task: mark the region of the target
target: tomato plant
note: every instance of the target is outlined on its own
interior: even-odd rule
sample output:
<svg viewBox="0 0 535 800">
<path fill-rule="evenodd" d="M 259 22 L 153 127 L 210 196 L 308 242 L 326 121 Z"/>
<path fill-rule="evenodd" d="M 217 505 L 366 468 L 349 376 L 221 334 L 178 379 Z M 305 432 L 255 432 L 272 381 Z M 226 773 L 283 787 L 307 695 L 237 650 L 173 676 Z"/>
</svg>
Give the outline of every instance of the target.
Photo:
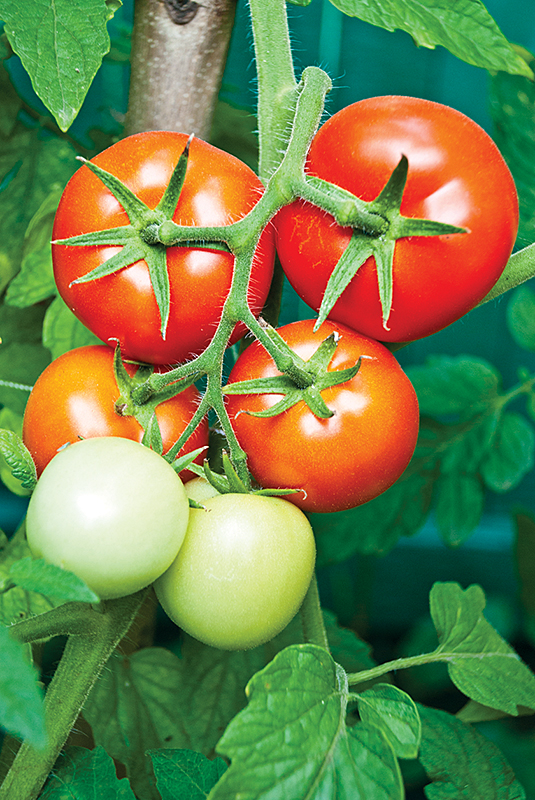
<svg viewBox="0 0 535 800">
<path fill-rule="evenodd" d="M 196 638 L 209 645 L 228 650 L 252 648 L 271 639 L 284 628 L 298 611 L 312 578 L 315 560 L 315 548 L 313 532 L 305 515 L 293 505 L 280 498 L 230 493 L 207 498 L 193 480 L 193 498 L 199 497 L 204 509 L 190 509 L 190 520 L 184 542 L 175 561 L 155 584 L 156 593 L 165 611 L 175 623 Z"/>
<path fill-rule="evenodd" d="M 274 417 L 261 418 L 250 415 L 273 407 L 281 398 L 277 394 L 231 395 L 227 398 L 229 416 L 240 443 L 246 452 L 251 472 L 263 487 L 297 488 L 304 491 L 287 498 L 305 510 L 323 512 L 347 509 L 366 502 L 387 489 L 401 474 L 409 462 L 416 444 L 419 420 L 417 399 L 412 385 L 395 358 L 384 346 L 343 326 L 327 321 L 314 333 L 312 319 L 292 323 L 279 329 L 279 334 L 304 360 L 308 359 L 327 336 L 336 331 L 341 336 L 328 371 L 351 367 L 362 359 L 359 371 L 350 381 L 325 389 L 321 396 L 334 415 L 327 419 L 320 419 L 302 402 Z M 259 343 L 255 341 L 240 355 L 229 376 L 229 384 L 279 374 L 272 359 Z"/>
<path fill-rule="evenodd" d="M 117 598 L 133 593 L 150 584 L 166 570 L 175 557 L 183 541 L 189 519 L 189 507 L 183 483 L 168 463 L 153 451 L 131 440 L 118 437 L 100 437 L 72 444 L 56 456 L 45 469 L 30 500 L 26 522 L 28 543 L 33 554 L 78 575 L 103 599 Z"/>
<path fill-rule="evenodd" d="M 116 272 L 85 283 L 74 283 L 123 249 L 108 245 L 77 246 L 54 244 L 53 249 L 54 274 L 60 294 L 79 319 L 103 341 L 118 340 L 125 357 L 156 364 L 177 363 L 201 352 L 210 341 L 216 329 L 231 284 L 234 259 L 231 253 L 216 249 L 178 246 L 167 248 L 166 254 L 169 285 L 169 316 L 165 338 L 162 337 L 160 314 L 146 260 L 138 260 Z M 243 217 L 255 204 L 262 192 L 262 185 L 251 169 L 234 157 L 198 139 L 193 139 L 190 145 L 186 176 L 173 217 L 174 222 L 190 226 L 209 226 L 224 225 Z M 117 177 L 150 209 L 154 209 L 161 199 L 188 139 L 187 135 L 170 132 L 150 132 L 133 135 L 118 142 L 94 158 L 94 163 Z M 53 238 L 61 240 L 94 231 L 116 228 L 128 224 L 127 214 L 119 202 L 87 166 L 82 166 L 66 186 L 55 218 Z M 266 298 L 272 275 L 274 250 L 272 229 L 267 229 L 257 248 L 248 301 L 254 313 L 259 313 Z M 232 342 L 244 334 L 245 326 L 237 325 Z"/>
<path fill-rule="evenodd" d="M 115 407 L 120 395 L 113 368 L 113 349 L 97 345 L 73 349 L 53 361 L 41 374 L 29 397 L 24 414 L 22 437 L 34 460 L 38 476 L 62 447 L 87 438 L 117 436 L 141 442 L 145 430 L 134 416 L 119 413 Z M 155 411 L 162 438 L 164 454 L 176 442 L 197 408 L 200 395 L 193 385 L 179 394 L 158 404 Z M 180 456 L 208 444 L 208 424 L 205 418 L 195 430 L 180 452 Z M 130 375 L 134 375 L 138 367 L 126 363 L 125 368 Z M 186 469 L 180 476 L 185 479 L 193 477 Z"/>
<path fill-rule="evenodd" d="M 389 96 L 364 99 L 337 112 L 320 128 L 311 145 L 307 163 L 307 173 L 338 185 L 366 202 L 377 198 L 403 154 L 408 160 L 408 175 L 400 210 L 405 217 L 429 219 L 465 228 L 466 234 L 403 237 L 396 241 L 393 262 L 392 309 L 384 324 L 375 258 L 365 260 L 330 312 L 329 317 L 377 340 L 403 342 L 427 336 L 447 326 L 473 308 L 493 287 L 511 254 L 518 226 L 518 202 L 514 181 L 500 152 L 486 132 L 462 113 L 446 106 L 420 98 Z M 300 296 L 314 309 L 319 310 L 329 277 L 353 238 L 353 228 L 337 226 L 330 215 L 302 200 L 284 207 L 276 216 L 278 250 L 285 273 Z"/>
</svg>

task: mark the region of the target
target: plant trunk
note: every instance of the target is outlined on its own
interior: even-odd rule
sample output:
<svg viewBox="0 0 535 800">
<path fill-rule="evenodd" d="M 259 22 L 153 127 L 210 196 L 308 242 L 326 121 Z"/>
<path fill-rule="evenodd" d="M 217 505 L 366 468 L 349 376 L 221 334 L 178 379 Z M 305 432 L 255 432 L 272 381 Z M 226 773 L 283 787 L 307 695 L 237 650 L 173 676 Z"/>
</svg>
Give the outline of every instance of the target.
<svg viewBox="0 0 535 800">
<path fill-rule="evenodd" d="M 202 4 L 188 0 L 136 0 L 133 36 L 129 106 L 126 121 L 126 135 L 149 130 L 167 130 L 192 133 L 203 139 L 208 138 L 227 53 L 234 17 L 236 0 L 203 0 Z"/>
</svg>

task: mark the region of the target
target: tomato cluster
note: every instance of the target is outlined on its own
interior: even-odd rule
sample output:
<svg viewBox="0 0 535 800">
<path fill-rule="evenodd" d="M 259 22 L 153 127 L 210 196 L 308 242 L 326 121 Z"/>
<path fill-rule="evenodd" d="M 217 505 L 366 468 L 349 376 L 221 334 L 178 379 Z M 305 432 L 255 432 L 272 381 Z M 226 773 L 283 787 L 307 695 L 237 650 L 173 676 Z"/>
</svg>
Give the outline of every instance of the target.
<svg viewBox="0 0 535 800">
<path fill-rule="evenodd" d="M 258 238 L 246 291 L 249 308 L 257 318 L 266 300 L 272 276 L 275 238 L 284 270 L 297 292 L 325 321 L 306 320 L 287 325 L 244 348 L 229 375 L 223 412 L 236 450 L 244 449 L 252 479 L 250 487 L 226 475 L 227 488 L 199 479 L 172 469 L 172 459 L 208 445 L 208 424 L 205 416 L 187 439 L 186 427 L 202 416 L 201 395 L 193 383 L 148 405 L 135 391 L 151 372 L 161 373 L 204 352 L 222 321 L 234 274 L 234 252 L 220 242 L 191 240 L 167 245 L 154 232 L 165 218 L 167 225 L 213 228 L 243 219 L 259 200 L 264 188 L 254 173 L 237 159 L 197 139 L 170 132 L 141 133 L 118 142 L 76 173 L 61 198 L 54 226 L 53 263 L 58 290 L 71 309 L 104 344 L 72 350 L 54 361 L 36 382 L 25 411 L 23 436 L 40 476 L 28 510 L 28 541 L 34 553 L 77 573 L 104 599 L 134 592 L 154 582 L 161 605 L 180 627 L 208 644 L 223 648 L 248 648 L 270 639 L 288 623 L 303 601 L 313 573 L 315 556 L 314 535 L 304 512 L 336 512 L 368 502 L 391 486 L 407 467 L 417 442 L 419 413 L 415 390 L 384 342 L 411 340 L 438 331 L 477 304 L 496 282 L 512 250 L 518 221 L 518 203 L 512 178 L 493 142 L 476 124 L 454 110 L 415 98 L 387 97 L 361 101 L 334 115 L 317 133 L 309 152 L 305 175 L 311 186 L 354 205 L 367 200 L 381 235 L 374 235 L 358 222 L 345 227 L 316 205 L 299 199 L 280 209 Z M 234 343 L 247 329 L 234 315 L 223 346 Z M 290 489 L 284 500 L 264 492 Z M 157 428 L 158 436 L 147 437 L 147 425 Z M 179 168 L 187 153 L 187 166 L 181 176 Z"/>
</svg>

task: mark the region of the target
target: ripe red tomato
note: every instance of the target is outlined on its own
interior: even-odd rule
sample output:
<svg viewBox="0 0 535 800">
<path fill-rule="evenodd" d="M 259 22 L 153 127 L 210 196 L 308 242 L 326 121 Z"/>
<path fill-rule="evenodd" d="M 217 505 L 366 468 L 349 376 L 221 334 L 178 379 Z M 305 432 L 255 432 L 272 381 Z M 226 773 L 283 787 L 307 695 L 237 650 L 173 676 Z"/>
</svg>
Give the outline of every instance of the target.
<svg viewBox="0 0 535 800">
<path fill-rule="evenodd" d="M 258 418 L 243 412 L 256 412 L 272 407 L 282 396 L 273 394 L 231 395 L 227 396 L 227 409 L 239 442 L 248 455 L 249 469 L 263 488 L 299 488 L 307 492 L 288 495 L 287 499 L 306 511 L 329 512 L 351 508 L 374 498 L 394 483 L 407 466 L 416 445 L 419 423 L 418 401 L 412 385 L 395 358 L 384 346 L 343 326 L 327 321 L 314 333 L 314 319 L 292 323 L 279 329 L 279 334 L 306 361 L 325 338 L 335 331 L 340 332 L 340 341 L 329 366 L 329 371 L 353 367 L 362 356 L 361 366 L 354 379 L 322 391 L 322 398 L 335 415 L 327 419 L 318 419 L 302 401 L 280 415 L 269 418 Z M 229 383 L 280 374 L 268 352 L 256 341 L 240 355 L 229 376 Z"/>
<path fill-rule="evenodd" d="M 114 403 L 120 397 L 113 369 L 113 349 L 103 345 L 77 348 L 66 353 L 53 361 L 39 377 L 29 397 L 24 414 L 22 438 L 35 463 L 38 475 L 65 444 L 89 438 L 117 436 L 141 442 L 144 430 L 133 416 L 122 416 L 115 411 Z M 199 393 L 193 385 L 173 398 L 158 404 L 156 414 L 162 436 L 164 454 L 175 443 L 192 417 L 199 402 Z M 181 451 L 181 455 L 208 445 L 208 424 L 206 418 L 196 429 Z M 184 481 L 193 478 L 192 472 L 184 471 L 179 475 Z M 125 364 L 128 373 L 133 376 L 136 366 Z"/>
<path fill-rule="evenodd" d="M 170 315 L 165 341 L 160 334 L 160 318 L 146 263 L 142 260 L 113 274 L 87 283 L 77 284 L 73 282 L 114 255 L 121 247 L 53 245 L 54 273 L 59 292 L 76 316 L 103 341 L 120 340 L 123 357 L 155 364 L 176 364 L 202 352 L 215 332 L 231 284 L 234 257 L 228 252 L 175 246 L 166 249 L 170 286 Z M 177 224 L 203 226 L 223 225 L 241 218 L 254 206 L 262 192 L 262 184 L 251 169 L 233 156 L 198 139 L 192 139 L 186 177 L 173 219 Z M 94 163 L 117 176 L 150 208 L 155 208 L 161 198 L 188 138 L 185 134 L 170 132 L 148 132 L 126 137 L 94 158 Z M 53 232 L 55 240 L 128 224 L 128 218 L 122 207 L 100 180 L 84 165 L 67 184 L 57 211 Z M 273 232 L 270 226 L 264 233 L 258 246 L 250 283 L 250 305 L 254 313 L 259 313 L 266 299 L 272 275 L 274 254 Z M 235 329 L 233 342 L 246 332 L 243 325 Z"/>
<path fill-rule="evenodd" d="M 403 154 L 408 158 L 409 171 L 400 211 L 406 217 L 425 218 L 467 228 L 469 233 L 428 237 L 403 238 L 396 241 L 393 268 L 393 302 L 387 330 L 383 325 L 374 257 L 368 258 L 334 306 L 328 317 L 380 341 L 409 341 L 434 333 L 464 315 L 486 295 L 500 275 L 511 253 L 518 226 L 518 199 L 513 179 L 495 144 L 479 126 L 463 114 L 440 104 L 418 98 L 391 96 L 366 99 L 344 108 L 324 124 L 313 140 L 308 157 L 307 172 L 342 187 L 367 202 L 377 198 Z M 284 271 L 300 296 L 313 308 L 318 311 L 329 276 L 349 243 L 353 229 L 336 225 L 332 216 L 309 204 L 299 201 L 283 208 L 274 219 L 278 233 L 278 249 Z"/>
</svg>

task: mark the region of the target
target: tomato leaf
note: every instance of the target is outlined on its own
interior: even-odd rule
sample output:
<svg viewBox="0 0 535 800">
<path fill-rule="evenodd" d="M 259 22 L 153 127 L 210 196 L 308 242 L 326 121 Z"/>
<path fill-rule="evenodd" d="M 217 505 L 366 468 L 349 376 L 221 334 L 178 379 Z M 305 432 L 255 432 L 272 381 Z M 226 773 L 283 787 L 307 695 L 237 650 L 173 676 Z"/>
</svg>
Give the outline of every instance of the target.
<svg viewBox="0 0 535 800">
<path fill-rule="evenodd" d="M 426 797 L 436 800 L 446 800 L 454 797 L 458 800 L 498 800 L 508 798 L 516 800 L 525 800 L 526 794 L 499 748 L 472 726 L 441 710 L 428 708 L 418 705 L 422 725 L 422 738 L 419 759 L 428 776 L 433 782 L 425 788 Z"/>
<path fill-rule="evenodd" d="M 181 798 L 192 800 L 204 800 L 212 788 L 227 769 L 226 763 L 220 758 L 216 758 L 212 761 L 202 754 L 189 750 L 153 750 L 148 753 L 151 758 L 156 778 L 156 783 L 162 800 L 177 800 Z"/>
<path fill-rule="evenodd" d="M 490 363 L 484 360 L 466 356 L 430 356 L 425 365 L 408 367 L 406 371 L 417 393 L 421 412 L 437 416 L 469 413 L 471 417 L 478 411 L 484 410 L 497 396 L 500 385 L 500 375 Z"/>
<path fill-rule="evenodd" d="M 480 467 L 481 473 L 486 485 L 495 492 L 506 492 L 518 485 L 524 476 L 532 469 L 534 462 L 535 440 L 535 433 L 531 424 L 520 413 L 507 411 L 501 415 L 492 443 L 492 446 L 485 455 Z"/>
<path fill-rule="evenodd" d="M 17 413 L 23 414 L 29 393 L 38 377 L 50 362 L 50 356 L 47 350 L 40 344 L 29 342 L 13 342 L 6 345 L 0 344 L 0 403 L 10 408 Z"/>
<path fill-rule="evenodd" d="M 337 666 L 326 651 L 313 645 L 294 645 L 279 653 L 269 665 L 253 677 L 247 686 L 248 706 L 230 723 L 216 749 L 231 758 L 231 765 L 211 793 L 213 800 L 234 797 L 239 792 L 243 800 L 262 800 L 272 795 L 276 787 L 278 793 L 297 798 L 319 798 L 329 795 L 335 785 L 339 794 L 357 800 L 380 795 L 391 800 L 404 796 L 398 764 L 390 746 L 378 728 L 360 723 L 346 729 L 345 720 L 348 695 L 344 672 Z M 292 741 L 291 750 L 285 744 Z"/>
<path fill-rule="evenodd" d="M 513 292 L 512 296 L 507 305 L 506 313 L 507 324 L 510 332 L 513 338 L 520 347 L 531 352 L 535 352 L 535 294 L 528 286 L 522 285 Z"/>
<path fill-rule="evenodd" d="M 46 311 L 43 326 L 43 344 L 51 353 L 54 359 L 66 352 L 75 348 L 87 345 L 102 344 L 100 340 L 83 325 L 74 315 L 59 295 L 53 301 Z"/>
<path fill-rule="evenodd" d="M 17 434 L 10 430 L 0 429 L 0 452 L 11 470 L 13 477 L 20 481 L 23 488 L 32 490 L 36 484 L 37 480 L 36 468 L 31 455 L 23 443 L 21 438 Z"/>
<path fill-rule="evenodd" d="M 448 653 L 447 664 L 450 678 L 460 691 L 479 703 L 515 716 L 519 714 L 519 705 L 535 710 L 535 676 L 514 651 L 492 627 L 483 615 L 486 600 L 482 588 L 474 584 L 464 591 L 457 583 L 435 583 L 430 594 L 431 615 L 438 635 L 440 645 L 436 653 Z"/>
<path fill-rule="evenodd" d="M 9 572 L 9 580 L 26 591 L 37 592 L 46 596 L 60 599 L 64 601 L 77 601 L 93 603 L 99 603 L 100 599 L 83 581 L 71 572 L 46 562 L 42 559 L 34 559 L 28 556 L 12 563 Z"/>
<path fill-rule="evenodd" d="M 80 747 L 68 747 L 60 756 L 40 796 L 40 800 L 64 800 L 67 796 L 75 800 L 89 800 L 90 796 L 104 800 L 136 800 L 127 778 L 117 779 L 115 766 L 112 759 L 100 745 L 91 750 Z"/>
<path fill-rule="evenodd" d="M 359 714 L 362 721 L 368 725 L 373 725 L 381 730 L 393 748 L 397 757 L 409 759 L 417 758 L 421 737 L 421 724 L 416 704 L 407 694 L 396 687 L 389 684 L 376 684 L 375 686 L 359 694 L 357 698 Z"/>
<path fill-rule="evenodd" d="M 9 465 L 2 454 L 0 446 L 0 479 L 11 492 L 20 496 L 27 496 L 31 490 L 23 486 L 21 481 L 14 475 Z M 22 434 L 22 426 L 23 420 L 22 415 L 17 414 L 7 407 L 3 407 L 0 411 L 0 438 L 2 429 L 11 431 L 19 438 Z"/>
<path fill-rule="evenodd" d="M 480 0 L 458 0 L 454 4 L 440 0 L 430 0 L 424 4 L 416 0 L 408 0 L 400 5 L 396 0 L 384 0 L 371 4 L 364 0 L 331 0 L 335 6 L 348 15 L 357 17 L 367 22 L 390 31 L 400 29 L 410 34 L 418 45 L 433 49 L 437 44 L 445 47 L 457 57 L 471 64 L 493 71 L 503 71 L 532 77 L 531 71 L 524 61 L 518 56 Z"/>
<path fill-rule="evenodd" d="M 0 651 L 2 655 L 2 669 L 0 673 L 0 724 L 8 731 L 14 735 L 22 738 L 35 747 L 40 748 L 44 747 L 47 741 L 42 690 L 38 682 L 38 673 L 34 666 L 28 661 L 26 649 L 12 638 L 4 625 L 0 625 Z"/>
<path fill-rule="evenodd" d="M 477 475 L 457 471 L 447 473 L 441 476 L 435 487 L 436 499 L 436 518 L 437 526 L 445 543 L 450 546 L 459 546 L 472 534 L 480 522 L 484 504 L 484 491 L 480 480 Z"/>
<path fill-rule="evenodd" d="M 110 42 L 106 27 L 109 11 L 104 0 L 59 0 L 52 5 L 46 0 L 36 0 L 21 4 L 14 0 L 3 0 L 0 4 L 0 17 L 6 22 L 5 31 L 13 49 L 19 56 L 31 79 L 34 90 L 56 119 L 60 128 L 65 132 L 74 120 L 105 54 L 109 51 Z"/>
<path fill-rule="evenodd" d="M 15 586 L 7 591 L 0 593 L 0 623 L 7 625 L 26 617 L 43 613 L 62 603 L 61 599 L 48 597 L 42 594 L 26 590 L 19 586 Z M 11 565 L 22 558 L 31 555 L 26 541 L 24 527 L 22 526 L 1 553 L 0 564 L 0 587 L 6 587 L 12 583 L 9 574 Z"/>
<path fill-rule="evenodd" d="M 513 175 L 519 198 L 520 221 L 517 242 L 523 246 L 535 242 L 535 143 L 533 137 L 533 116 L 535 112 L 535 85 L 532 80 L 519 76 L 512 76 L 502 70 L 491 76 L 490 87 L 490 109 L 494 124 L 493 129 L 493 136 Z M 519 46 L 514 48 L 532 70 L 535 63 L 533 55 Z"/>
</svg>

